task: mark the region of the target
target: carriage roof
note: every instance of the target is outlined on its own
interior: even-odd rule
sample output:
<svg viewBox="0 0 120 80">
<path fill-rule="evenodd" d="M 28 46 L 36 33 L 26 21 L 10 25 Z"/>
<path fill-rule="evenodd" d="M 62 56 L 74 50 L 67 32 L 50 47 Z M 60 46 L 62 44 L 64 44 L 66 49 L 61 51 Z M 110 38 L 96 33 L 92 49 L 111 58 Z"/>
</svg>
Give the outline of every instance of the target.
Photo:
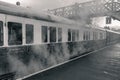
<svg viewBox="0 0 120 80">
<path fill-rule="evenodd" d="M 44 12 L 45 13 L 41 12 L 36 12 L 28 8 L 26 8 L 19 6 L 7 3 L 0 1 L 0 13 L 12 15 L 17 16 L 29 18 L 40 20 L 48 21 L 51 22 L 55 22 L 67 24 L 75 24 L 76 22 L 72 20 L 70 20 L 66 18 L 60 17 L 46 13 Z"/>
</svg>

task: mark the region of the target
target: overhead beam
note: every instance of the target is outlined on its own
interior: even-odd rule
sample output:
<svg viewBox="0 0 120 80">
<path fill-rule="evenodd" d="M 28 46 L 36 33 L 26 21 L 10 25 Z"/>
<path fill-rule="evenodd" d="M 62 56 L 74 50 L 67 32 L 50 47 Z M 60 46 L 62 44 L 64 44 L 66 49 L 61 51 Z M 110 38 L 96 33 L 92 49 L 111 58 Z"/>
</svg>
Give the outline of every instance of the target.
<svg viewBox="0 0 120 80">
<path fill-rule="evenodd" d="M 92 17 L 105 16 L 109 15 L 109 13 L 113 14 L 114 13 L 118 13 L 120 10 L 120 2 L 118 1 L 112 0 L 106 1 L 108 2 L 102 1 L 104 2 L 100 1 L 102 2 L 97 1 L 93 0 L 95 1 L 91 1 L 83 3 L 76 3 L 73 5 L 68 6 L 55 9 L 51 10 L 48 11 L 48 12 L 58 16 L 61 16 L 72 19 L 77 19 L 75 18 L 80 19 L 86 16 L 89 18 Z"/>
</svg>

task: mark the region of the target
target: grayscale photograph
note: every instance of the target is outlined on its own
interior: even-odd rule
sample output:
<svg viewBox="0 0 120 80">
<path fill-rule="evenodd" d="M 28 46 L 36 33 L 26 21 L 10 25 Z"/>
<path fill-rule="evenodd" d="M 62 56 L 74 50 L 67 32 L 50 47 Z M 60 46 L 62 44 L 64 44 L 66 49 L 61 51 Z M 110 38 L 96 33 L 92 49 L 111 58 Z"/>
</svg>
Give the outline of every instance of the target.
<svg viewBox="0 0 120 80">
<path fill-rule="evenodd" d="M 0 0 L 0 80 L 120 80 L 120 0 Z"/>
</svg>

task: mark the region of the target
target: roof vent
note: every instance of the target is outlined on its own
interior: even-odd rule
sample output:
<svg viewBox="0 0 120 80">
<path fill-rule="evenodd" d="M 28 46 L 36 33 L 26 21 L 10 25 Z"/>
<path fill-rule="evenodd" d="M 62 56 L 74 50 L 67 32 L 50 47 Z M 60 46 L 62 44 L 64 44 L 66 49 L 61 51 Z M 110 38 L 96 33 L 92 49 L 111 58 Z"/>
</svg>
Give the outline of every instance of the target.
<svg viewBox="0 0 120 80">
<path fill-rule="evenodd" d="M 16 3 L 17 6 L 20 6 L 20 2 L 18 0 Z"/>
</svg>

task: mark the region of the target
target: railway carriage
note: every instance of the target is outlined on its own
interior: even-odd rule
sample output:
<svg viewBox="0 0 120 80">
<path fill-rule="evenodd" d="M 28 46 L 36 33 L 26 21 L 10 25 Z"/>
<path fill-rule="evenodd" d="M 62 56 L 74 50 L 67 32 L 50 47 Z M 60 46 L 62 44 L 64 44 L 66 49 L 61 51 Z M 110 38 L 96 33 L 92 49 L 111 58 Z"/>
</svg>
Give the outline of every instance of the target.
<svg viewBox="0 0 120 80">
<path fill-rule="evenodd" d="M 31 10 L 22 8 L 19 6 L 12 5 L 1 2 L 0 5 L 0 75 L 12 72 L 16 72 L 16 78 L 21 77 L 35 72 L 63 62 L 86 53 L 103 47 L 111 43 L 111 42 L 119 40 L 120 36 L 120 33 L 96 27 L 92 25 L 84 25 L 71 20 L 59 17 L 52 15 L 39 13 L 31 12 Z"/>
</svg>

